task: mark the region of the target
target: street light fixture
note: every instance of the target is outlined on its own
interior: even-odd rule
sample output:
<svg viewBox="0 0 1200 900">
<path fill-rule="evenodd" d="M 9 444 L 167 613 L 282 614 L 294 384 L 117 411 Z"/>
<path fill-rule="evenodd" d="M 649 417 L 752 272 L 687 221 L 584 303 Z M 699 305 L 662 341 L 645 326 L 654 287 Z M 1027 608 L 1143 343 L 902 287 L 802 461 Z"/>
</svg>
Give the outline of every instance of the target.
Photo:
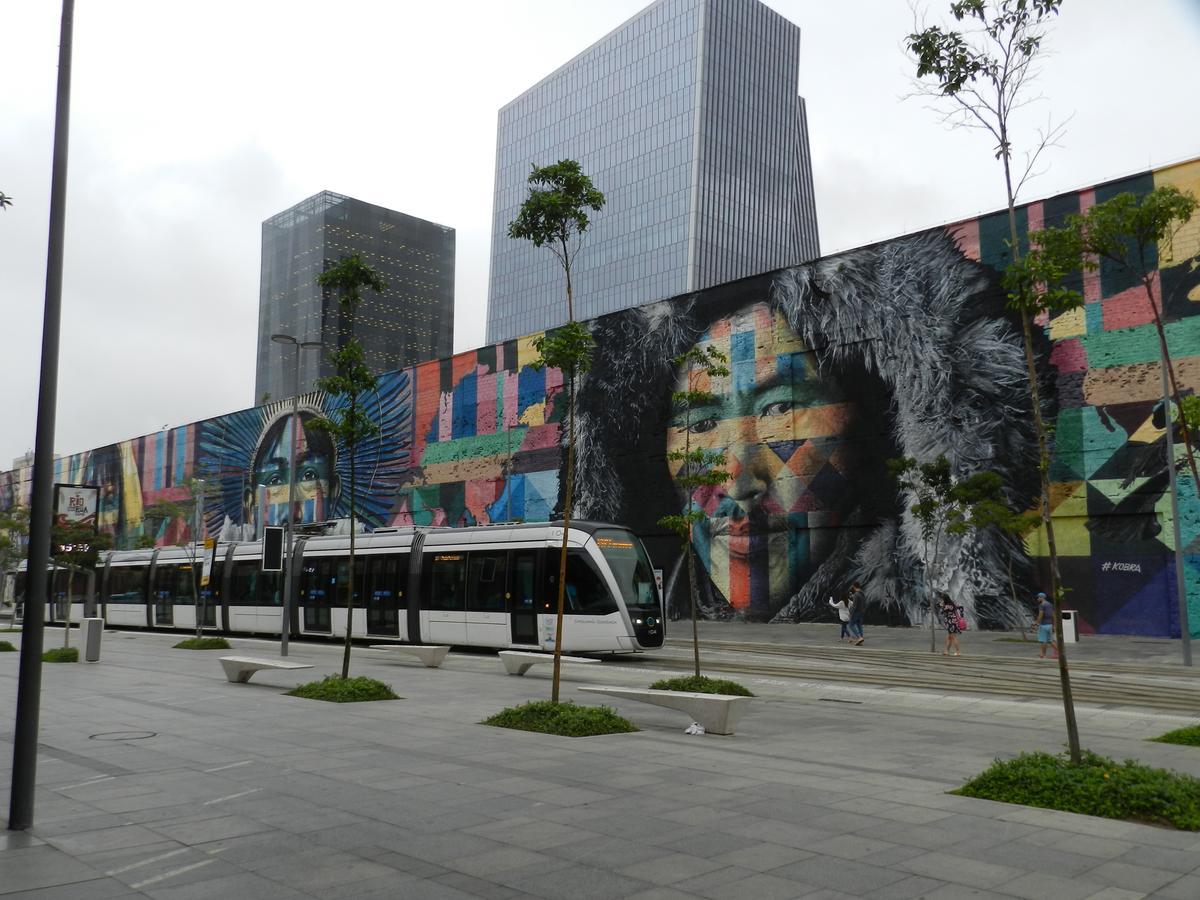
<svg viewBox="0 0 1200 900">
<path fill-rule="evenodd" d="M 287 548 L 284 575 L 280 654 L 287 657 L 290 626 L 290 600 L 292 589 L 294 534 L 293 523 L 295 504 L 295 482 L 296 446 L 300 427 L 298 410 L 300 390 L 300 363 L 302 350 L 321 349 L 322 343 L 313 341 L 300 341 L 288 334 L 278 333 L 270 335 L 272 342 L 296 347 L 294 372 L 295 372 L 289 459 L 288 480 L 288 503 L 285 521 L 286 535 L 285 544 Z"/>
</svg>

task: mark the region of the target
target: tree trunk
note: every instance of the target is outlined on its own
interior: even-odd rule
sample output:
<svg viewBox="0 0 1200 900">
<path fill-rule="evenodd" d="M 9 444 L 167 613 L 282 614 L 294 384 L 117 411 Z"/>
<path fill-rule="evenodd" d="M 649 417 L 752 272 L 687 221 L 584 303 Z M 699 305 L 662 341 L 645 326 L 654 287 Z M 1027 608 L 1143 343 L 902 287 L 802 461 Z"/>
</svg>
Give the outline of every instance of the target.
<svg viewBox="0 0 1200 900">
<path fill-rule="evenodd" d="M 64 627 L 64 648 L 69 648 L 70 629 L 71 625 L 72 593 L 75 573 L 72 567 L 68 567 L 67 572 L 66 609 Z"/>
<path fill-rule="evenodd" d="M 349 678 L 354 601 L 355 577 L 356 506 L 355 502 L 356 490 L 354 455 L 355 445 L 351 441 L 348 445 L 348 451 L 350 458 L 350 526 L 351 530 L 348 575 L 347 622 L 341 677 L 345 679 Z"/>
<path fill-rule="evenodd" d="M 690 592 L 690 598 L 694 651 L 694 673 L 696 678 L 700 678 L 700 658 L 698 634 L 698 593 L 696 584 L 694 562 L 694 555 L 692 551 L 693 525 L 689 520 L 687 542 L 684 549 L 686 554 Z"/>
<path fill-rule="evenodd" d="M 1062 585 L 1052 517 L 1049 472 L 1050 461 L 1046 427 L 1042 412 L 1035 353 L 1033 349 L 1031 317 L 1027 311 L 1021 309 L 1020 314 L 1033 416 L 1038 445 L 1041 519 L 1046 538 L 1049 557 L 1060 680 L 1071 762 L 1076 765 L 1081 764 L 1081 751 L 1066 652 L 1063 642 L 1061 619 Z M 1016 223 L 1016 207 L 1012 186 L 1006 127 L 1002 125 L 1002 157 L 1005 179 L 1011 247 L 1013 261 L 1019 261 L 1021 253 Z"/>
<path fill-rule="evenodd" d="M 568 377 L 568 438 L 566 479 L 563 514 L 563 531 L 560 557 L 552 686 L 552 703 L 559 703 L 560 689 L 561 655 L 568 546 L 568 535 L 571 519 L 573 496 L 574 430 L 574 387 L 575 377 L 573 371 Z"/>
</svg>

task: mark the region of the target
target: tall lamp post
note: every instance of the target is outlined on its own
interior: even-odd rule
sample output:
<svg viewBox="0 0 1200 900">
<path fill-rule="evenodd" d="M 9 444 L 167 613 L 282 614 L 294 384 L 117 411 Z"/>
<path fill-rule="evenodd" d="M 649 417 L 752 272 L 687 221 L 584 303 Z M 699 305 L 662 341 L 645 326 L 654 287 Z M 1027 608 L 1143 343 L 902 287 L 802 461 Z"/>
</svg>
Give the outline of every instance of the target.
<svg viewBox="0 0 1200 900">
<path fill-rule="evenodd" d="M 294 535 L 293 523 L 295 503 L 295 483 L 296 449 L 299 431 L 300 362 L 302 349 L 321 349 L 321 342 L 300 341 L 288 334 L 278 333 L 271 336 L 272 342 L 295 346 L 294 388 L 288 474 L 288 503 L 285 524 L 286 531 L 285 542 L 287 549 L 284 574 L 280 654 L 287 657 L 290 628 L 290 600 L 292 593 L 292 582 Z"/>
</svg>

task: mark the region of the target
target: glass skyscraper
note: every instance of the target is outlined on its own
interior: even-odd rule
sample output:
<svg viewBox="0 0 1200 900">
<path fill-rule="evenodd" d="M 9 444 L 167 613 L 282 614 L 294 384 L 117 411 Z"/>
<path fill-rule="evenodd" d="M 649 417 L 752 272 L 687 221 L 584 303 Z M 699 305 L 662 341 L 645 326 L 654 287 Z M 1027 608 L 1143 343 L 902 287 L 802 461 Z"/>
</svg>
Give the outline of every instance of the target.
<svg viewBox="0 0 1200 900">
<path fill-rule="evenodd" d="M 549 250 L 507 237 L 507 227 L 527 194 L 530 168 L 568 159 L 576 159 L 606 197 L 606 207 L 595 215 L 572 269 L 576 319 L 584 319 L 815 258 L 819 251 L 804 102 L 797 94 L 801 29 L 756 0 L 658 0 L 504 107 L 499 113 L 487 336 L 491 343 L 557 326 L 567 319 L 562 269 Z"/>
<path fill-rule="evenodd" d="M 255 404 L 267 394 L 275 400 L 294 395 L 295 348 L 270 341 L 273 333 L 285 333 L 300 341 L 320 341 L 321 353 L 301 353 L 300 393 L 312 390 L 316 379 L 335 372 L 328 356 L 350 337 L 349 325 L 335 295 L 318 287 L 315 277 L 343 257 L 357 253 L 382 276 L 388 287 L 381 295 L 365 289 L 356 314 L 353 334 L 363 346 L 366 364 L 376 375 L 453 353 L 455 236 L 454 229 L 325 190 L 262 223 L 262 254 Z"/>
</svg>

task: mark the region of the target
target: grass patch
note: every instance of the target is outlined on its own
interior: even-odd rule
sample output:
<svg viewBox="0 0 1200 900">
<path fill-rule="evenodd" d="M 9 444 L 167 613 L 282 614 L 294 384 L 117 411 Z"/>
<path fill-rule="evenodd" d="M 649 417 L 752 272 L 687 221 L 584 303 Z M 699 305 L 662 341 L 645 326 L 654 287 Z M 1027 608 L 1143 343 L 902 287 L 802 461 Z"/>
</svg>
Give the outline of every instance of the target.
<svg viewBox="0 0 1200 900">
<path fill-rule="evenodd" d="M 7 641 L 0 641 L 0 652 L 15 652 L 16 650 L 13 644 Z"/>
<path fill-rule="evenodd" d="M 303 684 L 288 692 L 286 695 L 338 703 L 401 699 L 386 683 L 363 676 L 343 679 L 338 675 L 330 675 L 322 680 Z"/>
<path fill-rule="evenodd" d="M 657 681 L 650 685 L 650 689 L 658 690 L 720 694 L 752 697 L 756 695 L 739 683 L 725 679 L 716 679 L 705 676 L 698 677 L 693 675 L 664 679 Z"/>
<path fill-rule="evenodd" d="M 1120 763 L 1084 750 L 1081 766 L 1073 766 L 1066 757 L 1042 753 L 1022 754 L 1015 759 L 995 762 L 989 769 L 951 793 L 966 796 L 1117 819 L 1167 826 L 1190 831 L 1200 830 L 1200 779 L 1166 770 L 1150 768 L 1130 759 Z"/>
<path fill-rule="evenodd" d="M 632 723 L 620 716 L 610 707 L 577 706 L 572 702 L 554 703 L 550 701 L 535 701 L 518 706 L 507 708 L 483 721 L 485 725 L 573 737 L 582 737 L 609 734 L 634 732 L 638 730 Z"/>
<path fill-rule="evenodd" d="M 1149 739 L 1158 742 L 1191 746 L 1200 746 L 1200 725 L 1195 725 L 1182 728 L 1166 733 L 1158 737 Z"/>
<path fill-rule="evenodd" d="M 79 656 L 79 652 L 77 648 L 55 648 L 44 652 L 42 658 L 43 662 L 54 663 L 73 663 L 78 662 Z"/>
<path fill-rule="evenodd" d="M 224 637 L 202 637 L 200 638 L 188 638 L 174 645 L 173 649 L 207 650 L 214 649 L 232 649 L 229 643 Z"/>
</svg>

